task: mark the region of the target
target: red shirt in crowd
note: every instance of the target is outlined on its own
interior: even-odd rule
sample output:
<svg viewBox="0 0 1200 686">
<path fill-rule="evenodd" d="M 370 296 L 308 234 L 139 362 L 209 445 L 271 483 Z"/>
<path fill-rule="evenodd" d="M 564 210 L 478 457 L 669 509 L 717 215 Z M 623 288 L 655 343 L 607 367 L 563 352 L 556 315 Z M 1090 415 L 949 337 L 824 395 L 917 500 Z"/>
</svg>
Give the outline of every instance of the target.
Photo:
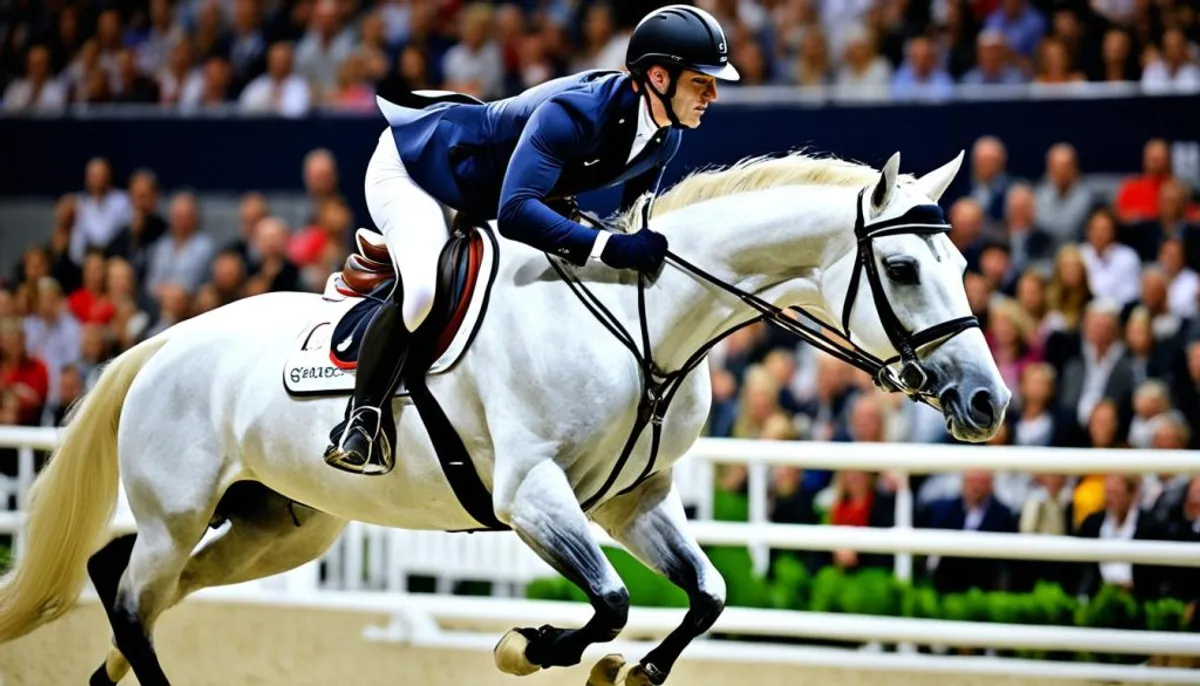
<svg viewBox="0 0 1200 686">
<path fill-rule="evenodd" d="M 67 298 L 68 307 L 81 324 L 107 324 L 115 314 L 115 307 L 111 300 L 105 296 L 96 294 L 81 287 Z"/>
<path fill-rule="evenodd" d="M 834 525 L 865 527 L 869 525 L 869 520 L 874 498 L 873 494 L 869 494 L 860 500 L 843 499 L 836 503 L 831 509 L 830 523 Z"/>
<path fill-rule="evenodd" d="M 1159 214 L 1159 196 L 1161 188 L 1170 178 L 1165 176 L 1151 176 L 1143 175 L 1125 181 L 1120 187 L 1115 198 L 1115 206 L 1118 214 L 1122 220 L 1129 221 L 1145 220 L 1157 218 Z"/>
<path fill-rule="evenodd" d="M 299 266 L 306 266 L 319 261 L 328 241 L 328 235 L 321 227 L 313 225 L 306 229 L 291 239 L 288 246 L 288 257 L 295 264 Z"/>
<path fill-rule="evenodd" d="M 14 392 L 18 400 L 20 417 L 19 422 L 23 425 L 34 425 L 38 423 L 39 414 L 47 399 L 49 388 L 49 375 L 45 363 L 34 357 L 25 357 L 20 363 L 0 368 L 0 387 Z"/>
</svg>

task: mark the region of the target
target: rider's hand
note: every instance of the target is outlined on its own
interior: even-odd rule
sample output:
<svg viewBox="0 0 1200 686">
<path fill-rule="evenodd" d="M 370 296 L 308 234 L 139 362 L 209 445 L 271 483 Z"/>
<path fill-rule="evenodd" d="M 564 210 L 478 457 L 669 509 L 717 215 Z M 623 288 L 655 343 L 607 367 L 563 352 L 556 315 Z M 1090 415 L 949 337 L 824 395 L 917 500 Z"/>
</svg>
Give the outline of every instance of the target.
<svg viewBox="0 0 1200 686">
<path fill-rule="evenodd" d="M 631 269 L 646 273 L 656 273 L 661 266 L 665 258 L 668 247 L 668 241 L 664 236 L 646 228 L 632 234 L 612 234 L 606 243 L 600 257 L 605 264 L 618 269 Z"/>
</svg>

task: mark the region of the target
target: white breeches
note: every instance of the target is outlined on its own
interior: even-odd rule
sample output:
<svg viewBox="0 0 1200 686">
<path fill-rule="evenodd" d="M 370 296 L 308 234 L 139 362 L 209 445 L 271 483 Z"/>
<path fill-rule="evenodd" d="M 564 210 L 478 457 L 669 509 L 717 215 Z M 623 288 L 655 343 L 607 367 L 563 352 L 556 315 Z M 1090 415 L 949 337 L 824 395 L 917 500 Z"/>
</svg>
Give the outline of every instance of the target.
<svg viewBox="0 0 1200 686">
<path fill-rule="evenodd" d="M 365 195 L 368 209 L 375 226 L 383 235 L 402 285 L 404 298 L 402 316 L 408 331 L 413 331 L 424 321 L 432 306 L 435 296 L 438 259 L 449 237 L 443 206 L 413 181 L 401 161 L 390 129 L 385 129 L 365 171 Z"/>
</svg>

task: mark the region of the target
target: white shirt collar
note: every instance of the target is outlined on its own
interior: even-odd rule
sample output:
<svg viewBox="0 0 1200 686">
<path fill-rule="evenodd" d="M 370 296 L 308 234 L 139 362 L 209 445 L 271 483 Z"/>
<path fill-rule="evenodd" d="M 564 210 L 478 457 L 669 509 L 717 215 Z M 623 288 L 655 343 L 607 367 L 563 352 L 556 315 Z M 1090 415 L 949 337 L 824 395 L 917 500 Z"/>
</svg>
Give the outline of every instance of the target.
<svg viewBox="0 0 1200 686">
<path fill-rule="evenodd" d="M 666 127 L 659 127 L 652 117 L 646 97 L 639 97 L 637 129 L 627 162 L 631 161 L 643 150 L 645 146 L 660 129 Z"/>
</svg>

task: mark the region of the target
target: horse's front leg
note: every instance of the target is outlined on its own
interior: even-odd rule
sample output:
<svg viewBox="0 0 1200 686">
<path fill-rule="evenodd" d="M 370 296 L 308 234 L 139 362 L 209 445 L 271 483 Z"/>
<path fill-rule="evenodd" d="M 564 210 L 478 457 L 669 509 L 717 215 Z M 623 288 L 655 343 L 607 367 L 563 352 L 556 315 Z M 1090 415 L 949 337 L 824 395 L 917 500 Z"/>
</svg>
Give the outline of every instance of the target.
<svg viewBox="0 0 1200 686">
<path fill-rule="evenodd" d="M 508 499 L 498 491 L 497 506 L 498 515 L 509 524 L 525 543 L 556 570 L 586 593 L 595 611 L 593 617 L 581 629 L 573 630 L 551 627 L 514 629 L 503 637 L 494 652 L 497 666 L 507 673 L 518 675 L 530 674 L 544 667 L 577 665 L 589 644 L 612 641 L 626 624 L 629 606 L 629 595 L 621 580 L 592 535 L 588 522 L 564 473 L 553 461 L 546 460 L 533 467 L 512 490 Z"/>
<path fill-rule="evenodd" d="M 668 471 L 657 474 L 632 491 L 607 502 L 596 511 L 594 518 L 609 534 L 645 565 L 663 575 L 688 593 L 690 605 L 682 623 L 642 659 L 623 679 L 624 686 L 658 685 L 663 683 L 684 649 L 696 638 L 711 628 L 725 607 L 725 583 L 695 540 L 685 529 L 686 519 L 680 498 Z M 597 665 L 595 672 L 607 672 L 609 682 L 617 682 L 617 676 L 613 673 L 620 662 L 611 657 Z M 606 681 L 594 677 L 592 682 L 598 685 Z"/>
</svg>

